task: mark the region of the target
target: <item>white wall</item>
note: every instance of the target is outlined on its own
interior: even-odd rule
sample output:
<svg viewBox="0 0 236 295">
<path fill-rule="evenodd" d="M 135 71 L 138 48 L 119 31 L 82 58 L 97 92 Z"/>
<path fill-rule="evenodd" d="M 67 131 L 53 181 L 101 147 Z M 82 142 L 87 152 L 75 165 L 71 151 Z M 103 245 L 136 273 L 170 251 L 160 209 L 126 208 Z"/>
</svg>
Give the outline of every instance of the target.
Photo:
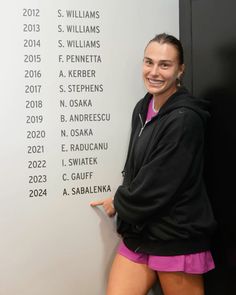
<svg viewBox="0 0 236 295">
<path fill-rule="evenodd" d="M 147 42 L 156 34 L 164 31 L 179 36 L 179 13 L 177 0 L 118 1 L 112 0 L 77 0 L 39 1 L 13 0 L 0 4 L 0 29 L 1 37 L 0 72 L 1 92 L 0 125 L 1 131 L 0 160 L 1 166 L 0 201 L 0 230 L 1 234 L 0 253 L 0 294 L 15 295 L 67 295 L 104 295 L 106 278 L 118 241 L 113 220 L 105 216 L 101 209 L 93 209 L 88 205 L 90 201 L 112 195 L 121 181 L 121 174 L 127 147 L 131 113 L 134 105 L 145 93 L 141 77 L 141 68 L 143 49 Z M 110 120 L 102 122 L 69 122 L 70 116 L 77 114 L 102 114 L 110 114 Z M 98 151 L 70 151 L 70 144 L 98 143 L 108 144 L 108 150 Z M 102 62 L 83 63 L 66 61 L 66 56 L 83 55 L 100 55 Z M 80 89 L 70 92 L 70 85 L 102 85 L 99 92 L 85 92 Z M 96 77 L 69 77 L 69 70 L 93 70 Z M 66 18 L 66 10 L 75 10 L 78 16 L 97 11 L 98 18 Z M 93 192 L 100 185 L 110 186 L 112 192 L 81 194 L 82 187 L 89 187 Z M 90 164 L 69 166 L 69 159 L 91 158 Z M 97 40 L 100 48 L 81 48 L 80 42 Z M 92 103 L 86 107 L 73 107 L 68 104 L 76 100 L 85 100 Z M 97 33 L 83 33 L 84 26 L 96 26 Z M 75 25 L 79 33 L 66 33 L 67 25 Z M 72 172 L 78 177 L 86 173 L 88 180 L 72 180 Z M 68 47 L 67 40 L 76 40 L 78 48 Z M 69 133 L 76 129 L 86 135 L 76 136 Z M 40 40 L 40 47 L 30 41 L 23 40 Z M 73 188 L 79 188 L 80 193 L 73 195 Z M 35 62 L 27 62 L 32 54 Z M 61 136 L 61 130 L 66 130 L 66 136 Z M 60 100 L 65 101 L 65 106 L 60 105 Z M 65 32 L 58 32 L 59 25 Z M 59 77 L 61 71 L 67 77 Z M 65 92 L 60 92 L 60 84 Z"/>
</svg>

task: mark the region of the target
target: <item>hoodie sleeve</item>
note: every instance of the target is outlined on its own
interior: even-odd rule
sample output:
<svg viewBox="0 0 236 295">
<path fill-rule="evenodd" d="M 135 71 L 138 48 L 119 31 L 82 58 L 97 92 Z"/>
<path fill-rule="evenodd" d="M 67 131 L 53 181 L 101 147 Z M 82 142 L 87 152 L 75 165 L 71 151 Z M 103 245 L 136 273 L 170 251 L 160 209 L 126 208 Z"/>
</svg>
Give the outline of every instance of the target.
<svg viewBox="0 0 236 295">
<path fill-rule="evenodd" d="M 199 172 L 201 178 L 202 166 L 202 158 L 204 133 L 202 121 L 199 116 L 192 111 L 183 112 L 180 116 L 170 122 L 165 129 L 164 135 L 159 143 L 153 149 L 148 162 L 142 166 L 138 173 L 129 186 L 122 185 L 118 187 L 114 199 L 114 205 L 119 216 L 123 220 L 131 224 L 143 223 L 146 219 L 159 214 L 172 203 L 179 194 L 184 185 L 199 181 Z"/>
</svg>

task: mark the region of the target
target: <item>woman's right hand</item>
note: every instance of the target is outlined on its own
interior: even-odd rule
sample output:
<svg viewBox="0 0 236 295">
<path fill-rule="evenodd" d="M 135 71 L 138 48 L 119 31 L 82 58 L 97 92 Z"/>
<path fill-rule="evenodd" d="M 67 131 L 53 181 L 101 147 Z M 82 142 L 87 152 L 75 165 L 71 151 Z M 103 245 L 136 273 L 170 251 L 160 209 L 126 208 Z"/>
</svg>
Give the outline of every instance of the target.
<svg viewBox="0 0 236 295">
<path fill-rule="evenodd" d="M 90 203 L 90 206 L 95 207 L 99 206 L 103 206 L 104 209 L 106 213 L 109 217 L 113 217 L 116 213 L 116 211 L 113 204 L 113 198 L 109 197 L 111 198 L 102 199 L 104 200 L 94 201 Z"/>
</svg>

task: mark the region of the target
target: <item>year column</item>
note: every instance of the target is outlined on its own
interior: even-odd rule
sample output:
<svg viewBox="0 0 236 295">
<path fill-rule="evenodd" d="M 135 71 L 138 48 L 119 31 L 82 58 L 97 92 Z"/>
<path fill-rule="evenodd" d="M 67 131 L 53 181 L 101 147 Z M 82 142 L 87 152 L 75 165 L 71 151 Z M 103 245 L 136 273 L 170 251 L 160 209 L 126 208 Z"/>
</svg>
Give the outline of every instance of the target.
<svg viewBox="0 0 236 295">
<path fill-rule="evenodd" d="M 25 135 L 27 143 L 27 173 L 29 189 L 28 194 L 29 197 L 43 197 L 47 196 L 47 176 L 46 171 L 47 163 L 45 151 L 45 144 L 46 136 L 44 112 L 44 104 L 42 78 L 43 75 L 42 70 L 42 61 L 41 50 L 42 46 L 41 37 L 40 9 L 36 8 L 24 8 L 22 12 L 23 20 L 23 28 L 24 66 L 24 91 L 26 115 L 25 117 L 26 131 Z"/>
</svg>

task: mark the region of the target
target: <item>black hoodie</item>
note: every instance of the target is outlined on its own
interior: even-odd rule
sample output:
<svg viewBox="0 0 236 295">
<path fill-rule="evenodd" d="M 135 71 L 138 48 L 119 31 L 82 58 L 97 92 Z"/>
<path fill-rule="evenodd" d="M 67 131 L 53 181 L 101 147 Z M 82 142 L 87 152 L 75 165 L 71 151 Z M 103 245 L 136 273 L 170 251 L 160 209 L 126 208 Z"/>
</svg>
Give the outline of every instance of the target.
<svg viewBox="0 0 236 295">
<path fill-rule="evenodd" d="M 148 93 L 143 99 L 138 102 L 134 110 L 132 120 L 132 129 L 127 158 L 123 173 L 124 177 L 123 184 L 118 187 L 114 199 L 114 205 L 117 212 L 117 230 L 122 236 L 127 247 L 135 251 L 156 255 L 174 255 L 194 253 L 209 249 L 210 236 L 215 228 L 215 222 L 204 184 L 203 177 L 204 148 L 205 128 L 209 114 L 206 101 L 197 99 L 191 96 L 184 87 L 175 92 L 161 108 L 158 114 L 149 122 L 145 124 L 148 107 L 152 95 Z"/>
</svg>

